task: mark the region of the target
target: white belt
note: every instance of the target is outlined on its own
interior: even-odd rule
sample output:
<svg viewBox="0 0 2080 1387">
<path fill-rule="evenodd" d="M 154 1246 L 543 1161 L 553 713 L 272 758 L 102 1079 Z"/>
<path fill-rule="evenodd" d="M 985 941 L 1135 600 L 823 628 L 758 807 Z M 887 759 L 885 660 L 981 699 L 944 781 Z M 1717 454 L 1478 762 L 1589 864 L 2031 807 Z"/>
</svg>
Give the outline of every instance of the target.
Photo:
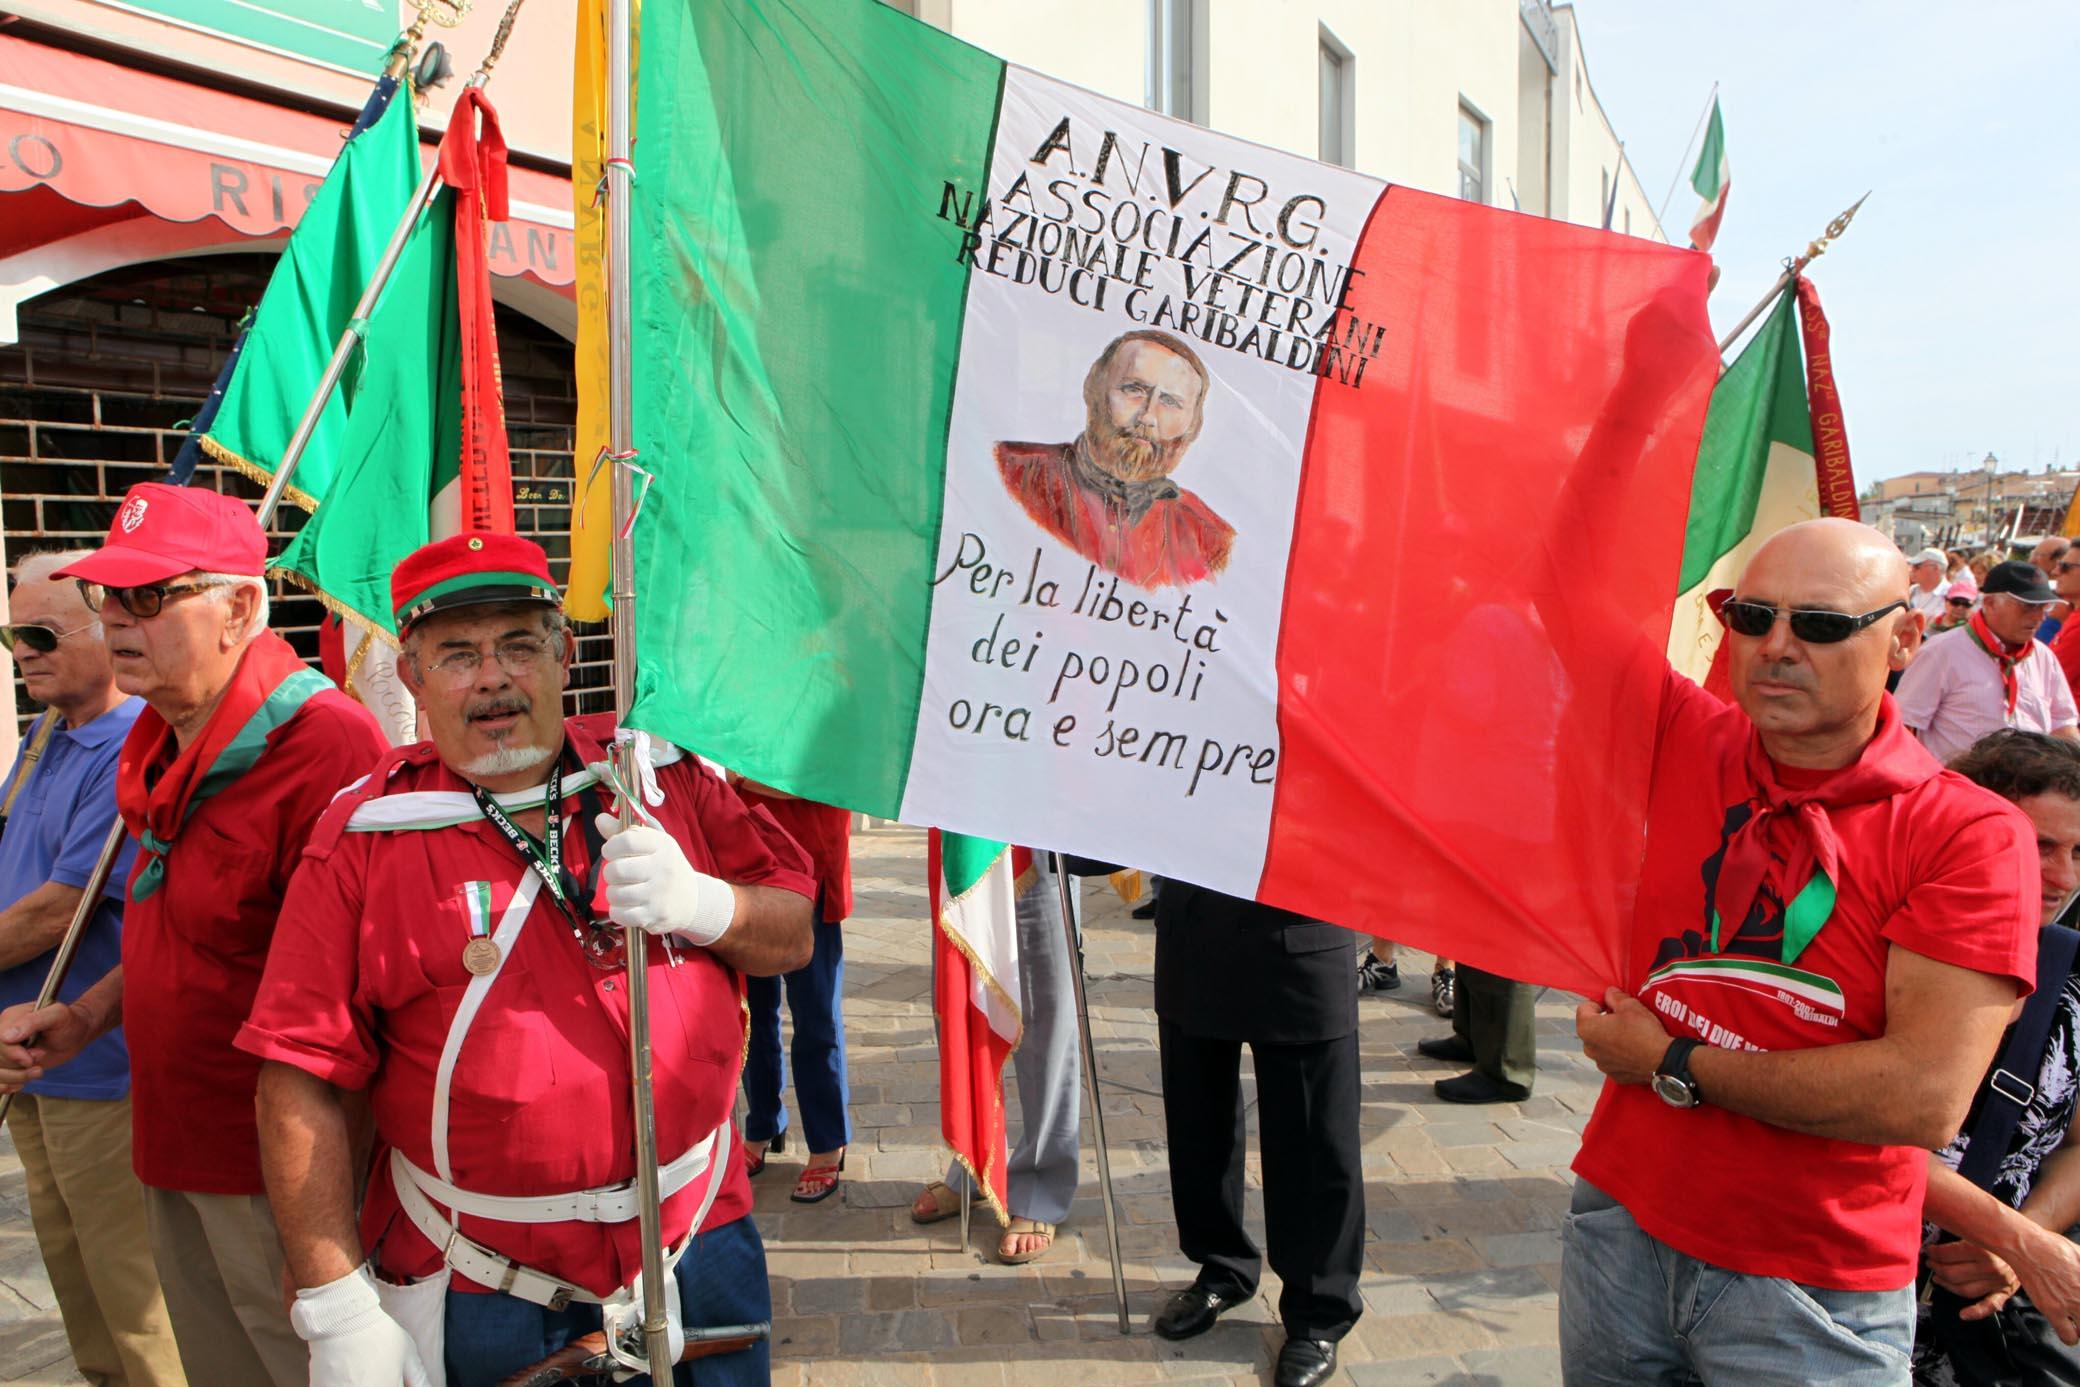
<svg viewBox="0 0 2080 1387">
<path fill-rule="evenodd" d="M 638 1217 L 638 1199 L 634 1182 L 551 1196 L 496 1196 L 468 1191 L 419 1169 L 393 1147 L 393 1174 L 401 1172 L 433 1201 L 458 1213 L 510 1223 L 536 1224 L 569 1222 L 622 1223 Z M 707 1171 L 718 1134 L 713 1132 L 673 1161 L 659 1168 L 659 1200 L 670 1199 Z M 727 1126 L 717 1131 L 726 1135 Z"/>
<path fill-rule="evenodd" d="M 629 1298 L 627 1286 L 605 1298 L 513 1261 L 461 1234 L 421 1188 L 421 1180 L 460 1196 L 455 1206 L 463 1212 L 477 1213 L 470 1203 L 492 1208 L 508 1203 L 538 1209 L 552 1202 L 567 1203 L 625 1193 L 626 1185 L 539 1199 L 471 1195 L 428 1177 L 393 1147 L 391 1154 L 391 1173 L 402 1210 L 421 1233 L 441 1252 L 447 1265 L 478 1284 L 559 1311 L 574 1301 L 611 1306 Z M 714 1171 L 692 1219 L 687 1238 L 667 1253 L 666 1268 L 669 1272 L 701 1230 L 725 1179 L 730 1151 L 730 1127 L 727 1121 L 694 1148 L 660 1171 L 661 1199 L 684 1188 L 712 1166 Z M 577 1216 L 505 1218 L 496 1212 L 478 1215 L 511 1222 L 567 1221 Z M 664 1173 L 692 1165 L 695 1152 L 700 1154 L 699 1170 L 676 1178 L 676 1183 L 666 1186 Z"/>
</svg>

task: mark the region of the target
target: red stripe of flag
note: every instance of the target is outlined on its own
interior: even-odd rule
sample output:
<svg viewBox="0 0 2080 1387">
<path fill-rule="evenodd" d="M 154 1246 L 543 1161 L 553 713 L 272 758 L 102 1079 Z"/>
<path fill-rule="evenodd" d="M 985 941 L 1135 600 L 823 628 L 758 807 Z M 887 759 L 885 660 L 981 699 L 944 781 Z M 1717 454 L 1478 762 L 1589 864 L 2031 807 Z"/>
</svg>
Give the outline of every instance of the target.
<svg viewBox="0 0 2080 1387">
<path fill-rule="evenodd" d="M 1278 658 L 1282 753 L 1261 897 L 1295 902 L 1335 881 L 1349 902 L 1341 922 L 1522 978 L 1592 994 L 1622 977 L 1623 884 L 1637 875 L 1654 724 L 1697 447 L 1719 359 L 1705 313 L 1706 257 L 1394 187 L 1382 196 L 1354 253 L 1356 339 L 1383 342 L 1357 388 L 1329 378 L 1318 384 L 1304 461 Z M 1426 579 L 1473 570 L 1494 582 Z M 1324 466 L 1324 459 L 1353 452 L 1364 465 Z"/>
</svg>

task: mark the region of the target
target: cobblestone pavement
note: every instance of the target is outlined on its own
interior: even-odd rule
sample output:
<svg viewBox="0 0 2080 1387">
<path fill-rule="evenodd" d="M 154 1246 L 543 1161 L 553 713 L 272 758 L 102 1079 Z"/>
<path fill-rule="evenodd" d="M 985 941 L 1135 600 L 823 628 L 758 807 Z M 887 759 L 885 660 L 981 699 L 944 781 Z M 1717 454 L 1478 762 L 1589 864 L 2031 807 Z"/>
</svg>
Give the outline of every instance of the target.
<svg viewBox="0 0 2080 1387">
<path fill-rule="evenodd" d="M 757 1181 L 757 1220 L 768 1245 L 776 1315 L 774 1381 L 787 1387 L 862 1384 L 974 1385 L 1267 1382 L 1280 1342 L 1276 1277 L 1204 1337 L 1174 1345 L 1148 1333 L 1148 1317 L 1165 1292 L 1189 1284 L 1194 1268 L 1177 1252 L 1169 1209 L 1151 986 L 1153 929 L 1129 917 L 1105 882 L 1086 883 L 1088 996 L 1099 1061 L 1133 1332 L 1119 1334 L 1088 1127 L 1083 1188 L 1050 1256 L 1018 1269 L 994 1263 L 995 1224 L 978 1207 L 969 1251 L 961 1250 L 958 1220 L 920 1229 L 906 1215 L 918 1186 L 942 1172 L 921 833 L 890 826 L 855 835 L 856 912 L 847 925 L 847 1011 L 855 1134 L 839 1196 L 811 1207 L 786 1198 L 803 1155 L 791 1145 Z M 1567 1169 L 1597 1088 L 1573 1038 L 1570 999 L 1551 993 L 1539 1005 L 1540 1075 L 1534 1097 L 1520 1104 L 1465 1109 L 1435 1100 L 1429 1083 L 1457 1071 L 1415 1055 L 1415 1041 L 1448 1029 L 1429 1009 L 1429 958 L 1405 953 L 1401 992 L 1361 998 L 1367 1229 L 1364 1315 L 1342 1348 L 1340 1382 L 1515 1387 L 1557 1382 L 1558 1229 L 1571 1191 Z M 27 1218 L 20 1169 L 0 1134 L 0 1383 L 77 1383 Z M 1250 1161 L 1250 1216 L 1261 1230 L 1259 1169 Z"/>
</svg>

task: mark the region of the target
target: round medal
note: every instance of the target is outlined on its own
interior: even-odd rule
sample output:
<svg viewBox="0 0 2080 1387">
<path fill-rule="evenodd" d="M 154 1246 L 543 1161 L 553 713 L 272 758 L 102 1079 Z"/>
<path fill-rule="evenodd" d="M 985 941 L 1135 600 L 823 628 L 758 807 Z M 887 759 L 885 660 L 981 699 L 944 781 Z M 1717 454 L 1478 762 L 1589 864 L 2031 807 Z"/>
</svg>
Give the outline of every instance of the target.
<svg viewBox="0 0 2080 1387">
<path fill-rule="evenodd" d="M 463 967 L 473 976 L 485 976 L 495 971 L 500 965 L 502 952 L 498 944 L 489 938 L 478 937 L 470 940 L 462 954 Z"/>
</svg>

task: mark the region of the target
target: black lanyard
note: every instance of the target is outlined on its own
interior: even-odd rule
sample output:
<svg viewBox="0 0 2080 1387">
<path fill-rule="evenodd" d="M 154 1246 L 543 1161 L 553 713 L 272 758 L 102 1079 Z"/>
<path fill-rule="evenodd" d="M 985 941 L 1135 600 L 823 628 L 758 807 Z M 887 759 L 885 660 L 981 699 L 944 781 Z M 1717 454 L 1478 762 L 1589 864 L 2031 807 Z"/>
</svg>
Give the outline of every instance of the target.
<svg viewBox="0 0 2080 1387">
<path fill-rule="evenodd" d="M 494 796 L 475 784 L 471 790 L 482 813 L 503 835 L 548 890 L 558 910 L 574 928 L 582 931 L 592 924 L 589 907 L 580 886 L 564 866 L 562 854 L 563 811 L 561 757 L 546 782 L 545 815 L 545 841 L 539 842 L 515 825 Z"/>
</svg>

